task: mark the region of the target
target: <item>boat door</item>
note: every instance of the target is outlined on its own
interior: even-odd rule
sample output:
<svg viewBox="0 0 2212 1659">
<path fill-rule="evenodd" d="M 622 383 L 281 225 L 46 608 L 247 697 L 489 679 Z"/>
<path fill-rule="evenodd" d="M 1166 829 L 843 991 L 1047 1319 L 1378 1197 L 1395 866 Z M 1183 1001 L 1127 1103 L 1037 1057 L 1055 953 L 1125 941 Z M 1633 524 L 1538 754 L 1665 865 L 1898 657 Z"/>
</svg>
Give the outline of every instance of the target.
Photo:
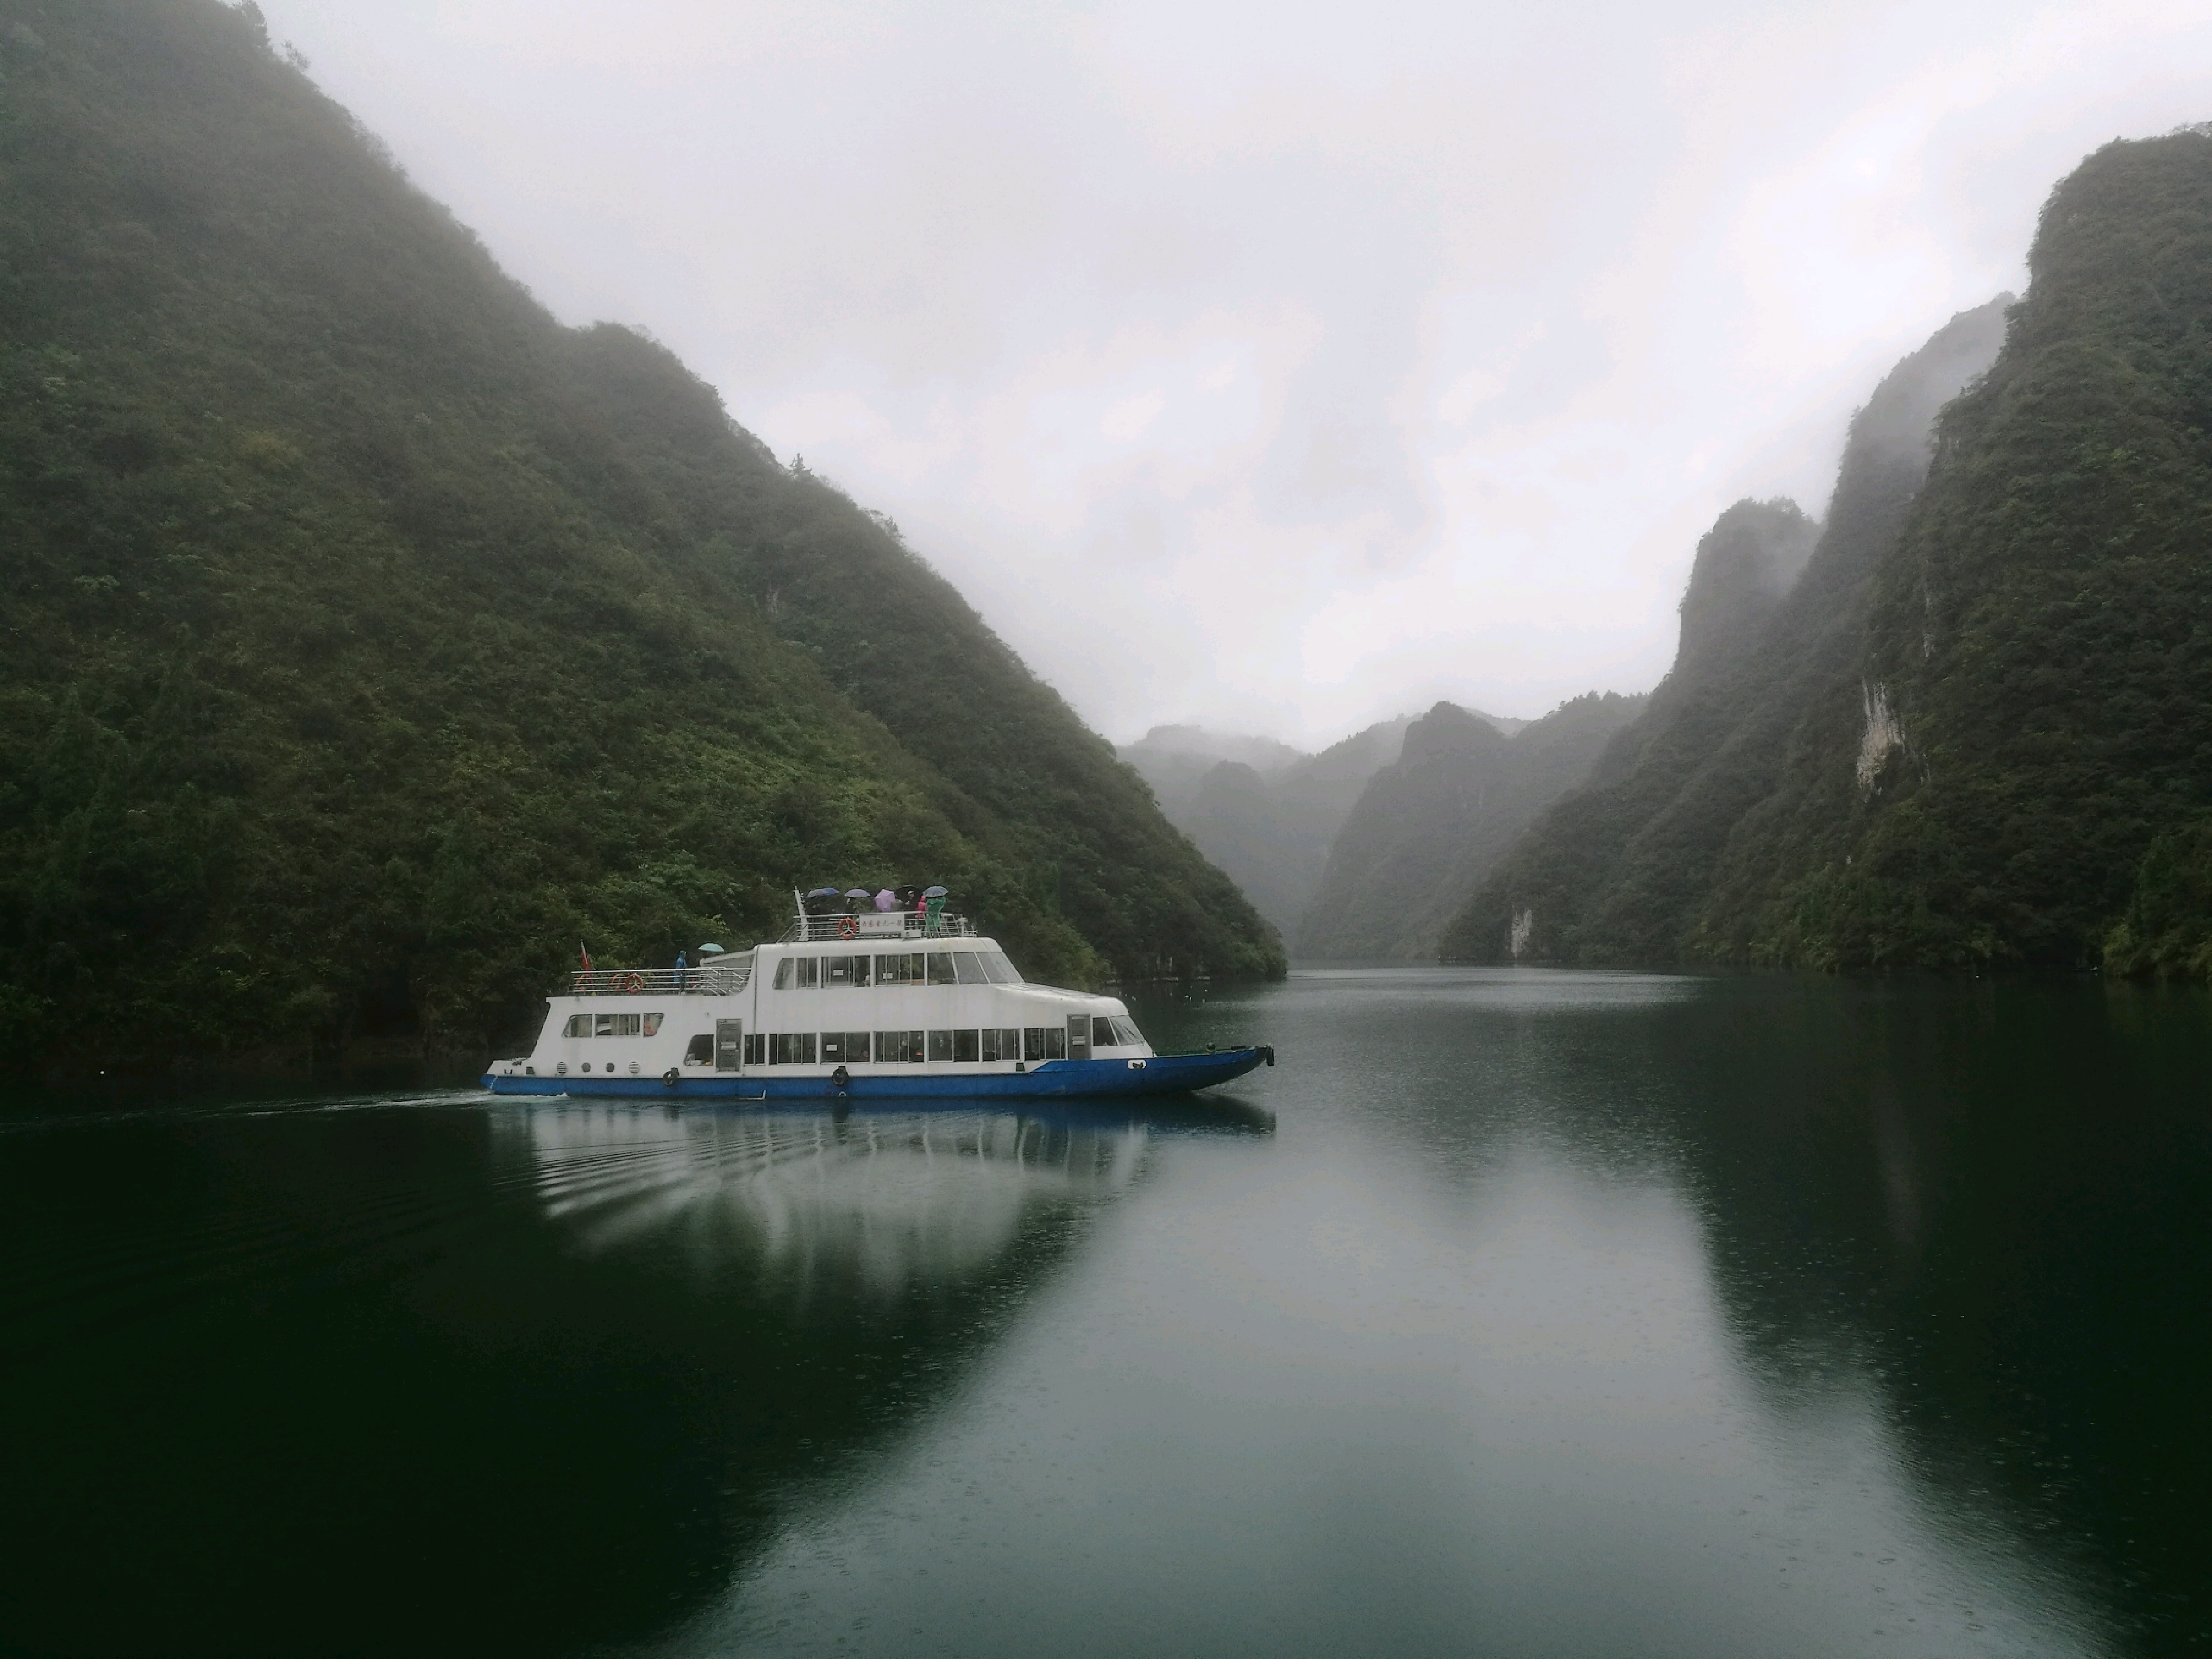
<svg viewBox="0 0 2212 1659">
<path fill-rule="evenodd" d="M 1091 1017 L 1086 1014 L 1067 1016 L 1067 1054 L 1071 1060 L 1088 1060 L 1091 1056 Z"/>
<path fill-rule="evenodd" d="M 715 1023 L 714 1064 L 717 1072 L 737 1073 L 742 1070 L 743 1041 L 743 1022 L 739 1019 L 718 1019 Z"/>
</svg>

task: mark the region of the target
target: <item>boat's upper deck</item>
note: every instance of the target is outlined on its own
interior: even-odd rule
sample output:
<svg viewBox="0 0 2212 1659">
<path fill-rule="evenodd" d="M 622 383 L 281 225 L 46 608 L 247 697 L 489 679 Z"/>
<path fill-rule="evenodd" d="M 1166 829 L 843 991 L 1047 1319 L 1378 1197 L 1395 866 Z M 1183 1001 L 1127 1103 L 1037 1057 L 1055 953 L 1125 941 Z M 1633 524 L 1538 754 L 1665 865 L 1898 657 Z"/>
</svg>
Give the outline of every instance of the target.
<svg viewBox="0 0 2212 1659">
<path fill-rule="evenodd" d="M 976 937 L 976 930 L 970 918 L 957 913 L 941 912 L 933 916 L 913 909 L 863 910 L 798 915 L 779 942 L 786 944 L 860 939 L 869 940 Z"/>
<path fill-rule="evenodd" d="M 682 969 L 598 968 L 570 972 L 566 994 L 573 996 L 632 995 L 647 993 L 708 996 L 732 996 L 748 989 L 754 967 L 753 952 L 709 957 L 700 964 Z"/>
<path fill-rule="evenodd" d="M 1022 986 L 1024 978 L 991 939 L 981 936 L 966 916 L 893 911 L 799 917 L 780 941 L 740 953 L 714 953 L 683 968 L 598 967 L 570 972 L 566 992 L 570 996 L 659 994 L 732 996 L 747 991 L 757 970 L 779 989 L 834 986 L 993 984 Z"/>
</svg>

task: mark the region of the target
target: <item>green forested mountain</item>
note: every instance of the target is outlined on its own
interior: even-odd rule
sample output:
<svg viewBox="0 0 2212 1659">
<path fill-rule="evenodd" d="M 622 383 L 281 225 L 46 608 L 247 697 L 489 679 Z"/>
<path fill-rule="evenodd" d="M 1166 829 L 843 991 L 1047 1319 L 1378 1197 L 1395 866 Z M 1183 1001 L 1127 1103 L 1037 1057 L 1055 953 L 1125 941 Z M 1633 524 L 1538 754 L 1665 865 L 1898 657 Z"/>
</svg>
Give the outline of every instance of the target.
<svg viewBox="0 0 2212 1659">
<path fill-rule="evenodd" d="M 1858 418 L 1822 540 L 1804 576 L 1702 708 L 1702 732 L 1655 706 L 1610 781 L 1561 805 L 1477 895 L 1448 941 L 1454 953 L 1491 959 L 1510 953 L 1517 921 L 1525 954 L 1563 961 L 1736 960 L 1829 966 L 2048 963 L 2204 971 L 2212 873 L 2212 131 L 2106 145 L 2058 186 L 2045 208 L 2029 261 L 2031 282 L 1992 362 L 1940 416 L 1929 461 L 1869 453 L 1865 426 L 1899 391 L 1894 374 Z M 1929 347 L 1984 326 L 1969 313 Z"/>
<path fill-rule="evenodd" d="M 1445 927 L 1498 858 L 1541 811 L 1583 780 L 1609 738 L 1642 709 L 1644 698 L 1593 693 L 1571 701 L 1540 720 L 1520 724 L 1510 738 L 1488 718 L 1441 702 L 1406 728 L 1401 756 L 1373 775 L 1335 836 L 1321 882 L 1295 939 L 1297 953 L 1308 958 L 1433 960 Z"/>
<path fill-rule="evenodd" d="M 456 1052 L 510 1038 L 580 939 L 605 957 L 664 957 L 706 936 L 737 941 L 780 921 L 792 882 L 943 879 L 1045 976 L 1281 971 L 1280 945 L 1232 886 L 1162 818 L 1139 781 L 881 520 L 818 478 L 782 468 L 670 354 L 625 328 L 563 329 L 301 73 L 271 54 L 256 15 L 202 0 L 0 0 L 0 1019 L 20 1052 L 131 1060 L 325 1048 L 381 1033 Z"/>
<path fill-rule="evenodd" d="M 2212 807 L 2212 131 L 2105 146 L 2057 187 L 2044 210 L 2029 259 L 2030 285 L 1995 366 L 1941 421 L 1935 466 L 1893 553 L 1879 567 L 1858 672 L 1858 720 L 1826 727 L 1759 836 L 1725 873 L 1723 915 L 1747 948 L 1766 957 L 1815 962 L 2094 962 L 2154 837 L 2183 830 Z"/>
</svg>

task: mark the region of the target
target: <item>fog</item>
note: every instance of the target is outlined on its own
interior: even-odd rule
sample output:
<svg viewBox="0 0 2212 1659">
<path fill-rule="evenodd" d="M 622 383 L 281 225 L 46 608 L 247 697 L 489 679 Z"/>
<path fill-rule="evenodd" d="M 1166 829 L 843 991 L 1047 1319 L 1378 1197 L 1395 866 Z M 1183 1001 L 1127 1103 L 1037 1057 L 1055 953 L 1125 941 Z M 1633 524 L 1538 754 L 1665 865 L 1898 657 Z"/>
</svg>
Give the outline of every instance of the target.
<svg viewBox="0 0 2212 1659">
<path fill-rule="evenodd" d="M 761 438 L 887 514 L 1081 714 L 1117 740 L 1182 719 L 1314 744 L 1445 696 L 1498 714 L 1532 716 L 1584 690 L 1648 690 L 1672 653 L 1677 601 L 1698 537 L 1733 499 L 1786 494 L 1821 512 L 1848 415 L 1888 367 L 1955 312 L 2025 284 L 2024 252 L 2048 188 L 2096 144 L 2211 117 L 2212 9 L 2143 0 L 2030 9 L 2017 4 L 1283 5 L 732 3 L 721 0 L 261 0 L 271 28 L 562 319 L 637 323 L 680 353 Z"/>
</svg>

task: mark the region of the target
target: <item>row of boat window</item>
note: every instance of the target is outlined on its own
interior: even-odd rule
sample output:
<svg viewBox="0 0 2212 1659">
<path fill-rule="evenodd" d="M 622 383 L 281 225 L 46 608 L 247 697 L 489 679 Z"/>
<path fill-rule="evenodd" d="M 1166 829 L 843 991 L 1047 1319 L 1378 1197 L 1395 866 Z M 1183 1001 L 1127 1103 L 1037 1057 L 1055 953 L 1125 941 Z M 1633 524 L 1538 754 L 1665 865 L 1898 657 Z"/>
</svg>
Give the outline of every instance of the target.
<svg viewBox="0 0 2212 1659">
<path fill-rule="evenodd" d="M 664 1014 L 655 1012 L 638 1013 L 580 1013 L 568 1018 L 562 1034 L 568 1038 L 590 1037 L 657 1036 L 661 1027 Z"/>
<path fill-rule="evenodd" d="M 1063 1025 L 1040 1028 L 985 1028 L 971 1030 L 757 1034 L 744 1037 L 746 1065 L 971 1062 L 1066 1058 L 1067 1033 Z"/>
<path fill-rule="evenodd" d="M 776 990 L 799 988 L 865 988 L 872 985 L 1017 985 L 1024 982 L 1006 956 L 996 950 L 866 954 L 847 956 L 793 956 L 779 960 L 773 984 Z"/>
<path fill-rule="evenodd" d="M 1039 1028 L 983 1028 L 977 1030 L 755 1034 L 744 1037 L 746 1064 L 870 1063 L 934 1060 L 989 1062 L 1066 1057 L 1068 1032 L 1064 1026 Z M 577 1014 L 567 1020 L 562 1033 L 567 1038 L 657 1036 L 664 1019 L 661 1012 Z M 1095 1047 L 1140 1045 L 1143 1040 L 1133 1023 L 1118 1016 L 1092 1016 L 1090 1042 Z M 702 1034 L 691 1043 L 701 1063 L 711 1056 L 712 1037 Z"/>
</svg>

